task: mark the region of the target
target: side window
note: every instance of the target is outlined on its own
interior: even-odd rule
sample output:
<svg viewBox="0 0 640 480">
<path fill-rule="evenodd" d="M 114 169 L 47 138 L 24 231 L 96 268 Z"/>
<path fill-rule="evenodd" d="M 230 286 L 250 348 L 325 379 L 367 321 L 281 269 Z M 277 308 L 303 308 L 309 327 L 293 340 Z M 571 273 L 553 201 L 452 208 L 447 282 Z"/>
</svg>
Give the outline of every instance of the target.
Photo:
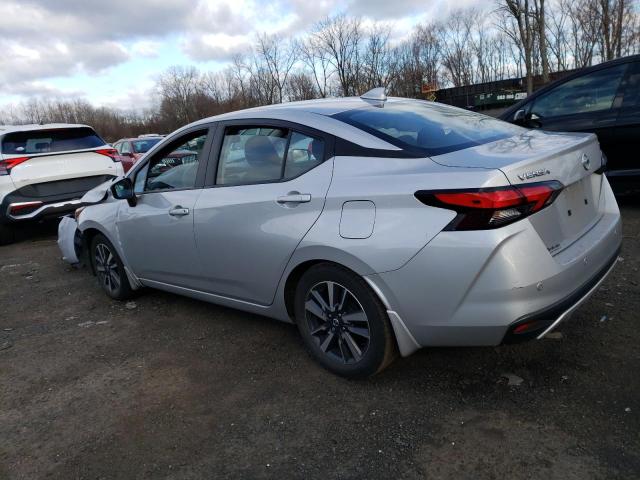
<svg viewBox="0 0 640 480">
<path fill-rule="evenodd" d="M 633 70 L 630 74 L 627 79 L 622 106 L 624 108 L 640 108 L 640 61 L 633 65 Z"/>
<path fill-rule="evenodd" d="M 217 185 L 237 185 L 285 180 L 296 177 L 315 167 L 323 161 L 325 148 L 324 142 L 320 139 L 282 128 L 268 127 L 230 127 L 226 129 L 220 154 L 216 181 Z"/>
<path fill-rule="evenodd" d="M 543 118 L 606 110 L 611 108 L 619 86 L 626 68 L 626 64 L 622 64 L 575 78 L 560 85 L 535 100 L 532 107 L 531 113 Z"/>
<path fill-rule="evenodd" d="M 173 142 L 153 156 L 145 167 L 136 176 L 136 191 L 140 186 L 139 182 L 143 182 L 145 192 L 161 190 L 184 189 L 195 187 L 196 176 L 202 152 L 207 136 L 207 129 L 188 134 Z"/>
<path fill-rule="evenodd" d="M 121 154 L 121 147 L 122 143 L 120 142 L 113 144 L 113 148 L 119 153 L 117 154 Z"/>
<path fill-rule="evenodd" d="M 135 178 L 134 185 L 134 193 L 139 194 L 144 193 L 145 185 L 149 164 L 150 163 L 146 163 L 137 173 Z"/>
<path fill-rule="evenodd" d="M 122 142 L 121 147 L 120 153 L 123 154 L 129 154 L 132 152 L 130 142 L 126 141 L 124 142 Z"/>
<path fill-rule="evenodd" d="M 320 139 L 315 138 L 296 132 L 292 132 L 286 159 L 285 173 L 284 175 L 285 179 L 293 178 L 298 176 L 313 168 L 322 162 L 324 158 L 324 142 Z"/>
<path fill-rule="evenodd" d="M 219 159 L 216 180 L 217 185 L 232 185 L 276 181 L 282 178 L 284 162 L 288 139 L 288 130 L 280 128 L 262 128 L 228 127 L 225 132 Z"/>
</svg>

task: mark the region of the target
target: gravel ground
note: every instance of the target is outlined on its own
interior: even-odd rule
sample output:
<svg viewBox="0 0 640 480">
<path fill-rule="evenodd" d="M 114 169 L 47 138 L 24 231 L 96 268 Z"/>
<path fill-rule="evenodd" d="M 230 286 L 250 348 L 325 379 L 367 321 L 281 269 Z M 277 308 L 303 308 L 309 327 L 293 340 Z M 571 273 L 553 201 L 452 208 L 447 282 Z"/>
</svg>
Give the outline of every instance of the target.
<svg viewBox="0 0 640 480">
<path fill-rule="evenodd" d="M 147 291 L 131 304 L 107 300 L 87 270 L 72 269 L 61 261 L 51 228 L 34 232 L 20 243 L 0 249 L 0 478 L 173 478 L 332 478 L 581 479 L 640 478 L 640 333 L 637 322 L 640 309 L 640 200 L 622 204 L 625 240 L 621 262 L 600 290 L 551 339 L 514 346 L 494 348 L 427 349 L 400 361 L 372 380 L 356 382 L 340 379 L 317 367 L 305 352 L 294 326 L 157 291 Z"/>
</svg>

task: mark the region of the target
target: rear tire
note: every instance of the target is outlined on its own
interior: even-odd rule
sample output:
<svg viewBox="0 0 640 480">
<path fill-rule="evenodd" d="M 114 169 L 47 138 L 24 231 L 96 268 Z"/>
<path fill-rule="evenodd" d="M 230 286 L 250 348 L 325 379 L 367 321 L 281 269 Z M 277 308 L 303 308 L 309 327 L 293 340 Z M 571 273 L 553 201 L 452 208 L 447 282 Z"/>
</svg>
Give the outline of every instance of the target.
<svg viewBox="0 0 640 480">
<path fill-rule="evenodd" d="M 0 224 L 0 245 L 8 245 L 15 242 L 16 238 L 16 234 L 15 230 L 13 226 L 4 224 Z"/>
<path fill-rule="evenodd" d="M 124 266 L 117 252 L 109 240 L 103 234 L 98 234 L 92 239 L 89 255 L 92 266 L 101 287 L 106 294 L 110 297 L 117 300 L 125 300 L 133 297 L 133 291 L 128 280 Z"/>
<path fill-rule="evenodd" d="M 303 274 L 296 288 L 295 301 L 295 312 L 296 322 L 304 342 L 311 355 L 324 367 L 334 373 L 347 378 L 365 378 L 380 372 L 393 361 L 397 353 L 396 343 L 386 311 L 379 299 L 362 278 L 347 269 L 331 263 L 322 263 L 313 266 Z"/>
</svg>

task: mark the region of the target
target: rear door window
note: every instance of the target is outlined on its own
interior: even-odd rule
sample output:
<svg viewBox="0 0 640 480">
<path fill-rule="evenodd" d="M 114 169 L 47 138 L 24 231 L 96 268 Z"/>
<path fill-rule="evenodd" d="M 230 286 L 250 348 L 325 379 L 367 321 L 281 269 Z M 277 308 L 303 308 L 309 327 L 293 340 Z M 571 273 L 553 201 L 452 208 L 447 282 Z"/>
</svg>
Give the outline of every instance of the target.
<svg viewBox="0 0 640 480">
<path fill-rule="evenodd" d="M 287 149 L 289 130 L 281 128 L 264 127 L 260 128 L 252 127 L 230 127 L 225 130 L 225 134 L 221 150 L 216 180 L 218 185 L 235 185 L 276 181 L 280 180 L 282 176 L 285 156 Z"/>
<path fill-rule="evenodd" d="M 105 141 L 96 134 L 94 130 L 88 127 L 80 128 L 55 129 L 47 130 L 40 130 L 21 132 L 15 132 L 6 134 L 2 143 L 2 154 L 38 154 L 90 149 L 103 146 L 105 145 Z"/>
<path fill-rule="evenodd" d="M 220 153 L 216 181 L 216 185 L 239 185 L 274 182 L 293 179 L 305 173 L 320 164 L 325 158 L 325 144 L 322 139 L 285 128 L 275 127 L 257 127 L 235 126 L 226 128 Z"/>
<path fill-rule="evenodd" d="M 285 179 L 294 178 L 310 170 L 321 163 L 324 157 L 324 142 L 320 139 L 316 138 L 296 132 L 292 132 L 287 153 L 284 176 Z"/>
</svg>

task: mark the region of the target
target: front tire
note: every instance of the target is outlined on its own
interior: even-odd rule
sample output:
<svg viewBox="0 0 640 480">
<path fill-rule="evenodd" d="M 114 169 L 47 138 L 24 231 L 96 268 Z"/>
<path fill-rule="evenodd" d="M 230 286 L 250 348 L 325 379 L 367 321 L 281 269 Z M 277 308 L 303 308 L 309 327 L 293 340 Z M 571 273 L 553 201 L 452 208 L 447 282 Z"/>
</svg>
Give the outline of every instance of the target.
<svg viewBox="0 0 640 480">
<path fill-rule="evenodd" d="M 114 247 L 108 239 L 101 234 L 98 234 L 92 239 L 90 251 L 90 259 L 100 285 L 104 292 L 110 297 L 117 300 L 125 300 L 133 297 L 133 291 L 129 283 L 124 266 Z"/>
<path fill-rule="evenodd" d="M 346 269 L 335 264 L 321 263 L 312 267 L 303 274 L 297 286 L 295 297 L 295 312 L 296 322 L 305 344 L 311 354 L 319 363 L 332 372 L 348 378 L 366 378 L 379 372 L 392 362 L 396 355 L 396 346 L 386 310 L 376 295 L 361 277 Z"/>
</svg>

